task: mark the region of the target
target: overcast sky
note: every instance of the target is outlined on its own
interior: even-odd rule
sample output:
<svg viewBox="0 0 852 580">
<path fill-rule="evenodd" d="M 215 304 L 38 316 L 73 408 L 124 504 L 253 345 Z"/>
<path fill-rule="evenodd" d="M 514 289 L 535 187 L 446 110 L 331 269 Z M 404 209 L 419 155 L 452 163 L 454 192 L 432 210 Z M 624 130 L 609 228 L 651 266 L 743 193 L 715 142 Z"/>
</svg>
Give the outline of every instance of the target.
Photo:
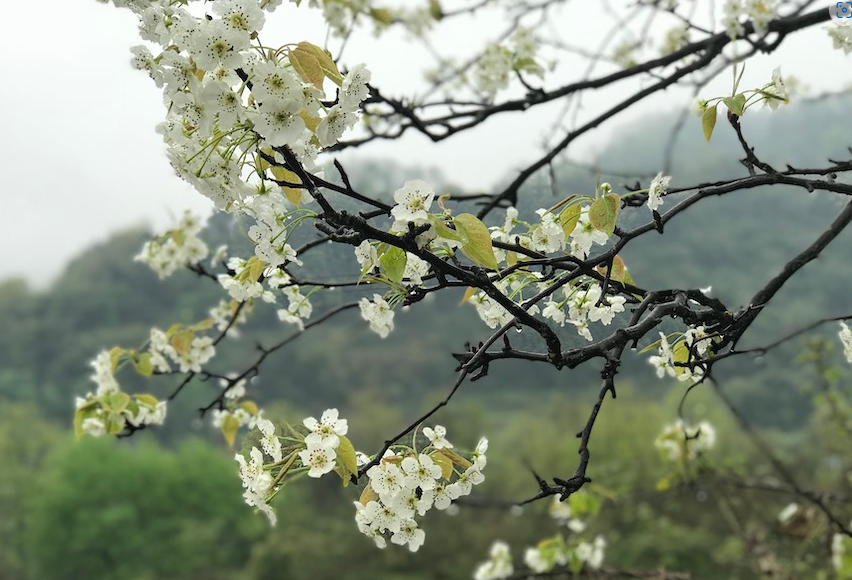
<svg viewBox="0 0 852 580">
<path fill-rule="evenodd" d="M 5 28 L 0 36 L 0 69 L 4 90 L 0 92 L 2 128 L 0 186 L 0 278 L 23 276 L 40 286 L 54 278 L 69 259 L 116 230 L 135 225 L 167 226 L 186 208 L 209 213 L 211 204 L 174 175 L 164 155 L 164 145 L 153 129 L 164 115 L 161 93 L 144 74 L 129 68 L 129 47 L 138 44 L 134 14 L 91 0 L 3 0 Z M 561 104 L 530 115 L 511 114 L 489 121 L 481 130 L 434 145 L 418 135 L 368 148 L 361 154 L 441 167 L 450 180 L 469 188 L 484 190 L 513 169 L 538 158 L 543 135 L 548 135 Z M 852 58 L 832 49 L 824 25 L 788 39 L 777 53 L 752 61 L 743 84 L 748 88 L 764 83 L 775 66 L 799 78 L 815 92 L 838 89 L 852 81 Z M 348 66 L 365 61 L 373 72 L 373 83 L 389 95 L 413 94 L 425 61 L 431 67 L 425 48 L 394 33 L 375 40 L 369 33 L 348 43 L 343 60 Z M 564 11 L 559 22 L 550 22 L 572 45 L 594 48 L 610 30 L 611 20 L 594 4 L 585 0 Z M 326 33 L 314 9 L 285 7 L 269 17 L 263 36 L 284 42 L 309 40 L 321 45 Z M 686 92 L 672 90 L 629 111 L 606 129 L 577 142 L 569 152 L 574 158 L 591 160 L 607 139 L 633 118 L 686 104 Z M 482 14 L 472 19 L 460 19 L 438 38 L 442 51 L 464 53 L 482 45 L 500 21 Z M 586 109 L 591 113 L 624 97 L 624 86 L 615 91 L 586 95 Z M 552 87 L 578 77 L 579 64 L 567 61 L 549 76 Z M 725 75 L 705 93 L 711 95 L 725 92 L 731 80 Z M 285 36 L 296 29 L 300 38 Z"/>
</svg>

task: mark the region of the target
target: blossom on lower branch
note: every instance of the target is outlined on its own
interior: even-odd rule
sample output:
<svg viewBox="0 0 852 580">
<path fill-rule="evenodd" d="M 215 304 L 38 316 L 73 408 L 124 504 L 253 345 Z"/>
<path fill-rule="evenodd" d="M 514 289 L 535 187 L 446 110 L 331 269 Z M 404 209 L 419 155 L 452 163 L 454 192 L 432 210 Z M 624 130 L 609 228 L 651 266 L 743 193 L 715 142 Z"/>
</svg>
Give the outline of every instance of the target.
<svg viewBox="0 0 852 580">
<path fill-rule="evenodd" d="M 507 543 L 500 541 L 495 541 L 492 545 L 489 552 L 489 559 L 479 565 L 475 571 L 473 576 L 474 580 L 501 580 L 507 578 L 513 574 L 513 568 L 511 554 Z"/>
<path fill-rule="evenodd" d="M 417 551 L 425 540 L 425 534 L 415 519 L 434 507 L 444 511 L 456 498 L 470 493 L 472 486 L 485 481 L 482 472 L 486 464 L 487 439 L 482 438 L 469 459 L 451 449 L 452 445 L 444 437 L 446 430 L 439 425 L 429 429 L 428 445 L 418 449 L 416 432 L 411 445 L 395 444 L 365 472 L 368 480 L 357 502 L 355 520 L 360 531 L 373 539 L 378 547 L 386 548 L 388 536 L 392 544 L 406 545 L 410 551 Z M 272 421 L 259 417 L 255 423 L 261 434 L 259 447 L 251 447 L 248 461 L 242 453 L 235 456 L 245 492 L 243 496 L 247 504 L 256 507 L 267 516 L 271 525 L 276 525 L 276 515 L 269 503 L 285 484 L 288 476 L 303 473 L 315 479 L 333 471 L 341 477 L 344 486 L 358 478 L 359 469 L 375 460 L 357 451 L 347 437 L 348 424 L 333 407 L 325 411 L 319 419 L 308 417 L 297 427 L 288 427 L 289 435 L 277 435 Z"/>
<path fill-rule="evenodd" d="M 407 545 L 411 552 L 417 551 L 425 540 L 425 533 L 419 526 L 416 517 L 425 515 L 432 507 L 442 510 L 449 508 L 454 500 L 471 492 L 473 486 L 485 481 L 482 472 L 486 464 L 487 439 L 481 439 L 470 460 L 452 450 L 450 443 L 443 438 L 446 432 L 443 427 L 437 426 L 433 428 L 425 428 L 432 436 L 426 435 L 430 445 L 418 450 L 412 440 L 412 446 L 401 445 L 387 451 L 378 462 L 367 470 L 368 483 L 356 504 L 356 522 L 360 531 L 372 539 L 380 549 L 386 547 L 388 535 L 392 544 Z M 435 432 L 443 432 L 440 439 L 434 437 Z"/>
<path fill-rule="evenodd" d="M 655 445 L 661 452 L 666 460 L 673 462 L 683 462 L 695 459 L 713 447 L 716 441 L 716 432 L 712 425 L 704 420 L 696 426 L 690 425 L 679 419 L 675 422 L 665 426 L 655 441 Z"/>
<path fill-rule="evenodd" d="M 841 329 L 838 335 L 842 343 L 844 350 L 844 355 L 849 363 L 852 364 L 852 331 L 845 322 L 840 322 Z"/>
</svg>

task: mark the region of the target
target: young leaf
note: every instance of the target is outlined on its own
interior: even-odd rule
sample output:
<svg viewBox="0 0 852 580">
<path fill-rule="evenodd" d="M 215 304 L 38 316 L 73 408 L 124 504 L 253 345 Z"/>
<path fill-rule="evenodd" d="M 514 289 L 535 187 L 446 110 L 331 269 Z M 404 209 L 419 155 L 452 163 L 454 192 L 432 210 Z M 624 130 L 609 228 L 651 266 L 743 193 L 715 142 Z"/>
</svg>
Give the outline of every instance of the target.
<svg viewBox="0 0 852 580">
<path fill-rule="evenodd" d="M 170 341 L 176 352 L 180 355 L 187 353 L 194 338 L 194 330 L 188 329 L 175 333 L 172 337 Z"/>
<path fill-rule="evenodd" d="M 233 414 L 229 414 L 222 423 L 221 430 L 226 441 L 229 447 L 233 448 L 236 436 L 239 429 L 239 421 Z"/>
<path fill-rule="evenodd" d="M 559 215 L 559 221 L 566 236 L 569 236 L 575 228 L 579 220 L 581 213 L 581 208 L 579 204 L 573 204 L 565 207 Z"/>
<path fill-rule="evenodd" d="M 103 401 L 102 403 L 105 410 L 114 413 L 120 413 L 126 409 L 130 400 L 130 396 L 126 393 L 119 391 L 109 393 L 103 397 Z"/>
<path fill-rule="evenodd" d="M 616 222 L 620 207 L 620 197 L 616 194 L 608 194 L 595 200 L 591 205 L 589 211 L 589 219 L 592 225 L 597 229 L 611 235 L 615 228 Z"/>
<path fill-rule="evenodd" d="M 359 498 L 359 503 L 366 506 L 370 501 L 374 501 L 379 499 L 378 495 L 373 489 L 369 482 L 362 492 Z"/>
<path fill-rule="evenodd" d="M 746 98 L 744 94 L 740 93 L 732 97 L 725 97 L 722 101 L 725 105 L 730 111 L 738 116 L 742 116 L 744 112 L 744 107 L 746 102 Z"/>
<path fill-rule="evenodd" d="M 301 78 L 305 81 L 312 84 L 321 90 L 325 75 L 318 59 L 312 51 L 302 46 L 308 43 L 300 43 L 297 47 L 289 52 L 288 58 L 294 69 Z"/>
<path fill-rule="evenodd" d="M 256 282 L 260 277 L 263 271 L 266 267 L 266 263 L 255 256 L 254 255 L 250 261 L 249 259 L 248 275 L 251 282 Z"/>
<path fill-rule="evenodd" d="M 463 304 L 467 302 L 478 290 L 478 288 L 474 287 L 468 287 L 466 290 L 464 295 L 460 303 L 461 304 Z"/>
<path fill-rule="evenodd" d="M 295 57 L 298 62 L 306 64 L 311 70 L 310 74 L 315 75 L 314 66 L 319 67 L 320 73 L 318 78 L 319 82 L 315 82 L 316 76 L 310 78 L 303 76 L 308 82 L 312 82 L 317 88 L 322 89 L 322 76 L 328 77 L 333 82 L 339 86 L 343 83 L 343 78 L 330 54 L 321 48 L 308 42 L 300 42 L 297 46 L 290 54 L 290 61 L 293 62 L 293 54 L 296 53 Z"/>
<path fill-rule="evenodd" d="M 459 455 L 450 449 L 443 448 L 436 452 L 442 454 L 453 463 L 459 465 L 463 469 L 467 469 L 472 466 L 472 463 L 465 458 Z"/>
<path fill-rule="evenodd" d="M 431 222 L 438 236 L 442 238 L 461 242 L 465 241 L 462 236 L 457 230 L 450 229 L 441 219 L 432 219 Z"/>
<path fill-rule="evenodd" d="M 358 470 L 356 456 L 356 452 L 350 440 L 344 436 L 339 437 L 340 442 L 336 451 L 337 457 L 343 467 L 350 473 L 357 476 Z M 348 481 L 348 477 L 344 477 L 344 481 Z"/>
<path fill-rule="evenodd" d="M 150 407 L 155 407 L 159 401 L 154 397 L 150 395 L 146 394 L 136 394 L 134 396 L 138 402 L 140 402 Z"/>
<path fill-rule="evenodd" d="M 453 222 L 465 240 L 462 246 L 462 252 L 475 263 L 497 270 L 498 266 L 494 252 L 489 230 L 475 215 L 464 213 L 453 218 Z"/>
<path fill-rule="evenodd" d="M 453 466 L 452 462 L 449 458 L 438 451 L 431 453 L 430 456 L 435 463 L 440 466 L 442 471 L 442 475 L 445 479 L 449 481 L 452 475 L 453 471 Z"/>
<path fill-rule="evenodd" d="M 84 409 L 79 409 L 75 411 L 74 420 L 74 429 L 75 437 L 79 437 L 83 435 L 84 432 L 82 428 L 82 424 L 87 414 Z"/>
<path fill-rule="evenodd" d="M 673 347 L 672 352 L 672 361 L 675 363 L 686 363 L 689 359 L 689 348 L 686 344 L 686 341 L 682 341 Z M 688 367 L 676 365 L 674 366 L 677 376 L 689 371 Z"/>
<path fill-rule="evenodd" d="M 153 365 L 151 362 L 151 354 L 146 352 L 142 354 L 137 358 L 133 358 L 133 363 L 134 367 L 139 374 L 143 376 L 150 376 L 153 372 Z"/>
<path fill-rule="evenodd" d="M 391 23 L 393 19 L 391 12 L 387 9 L 383 8 L 370 8 L 370 15 L 377 21 L 385 25 L 387 25 Z"/>
<path fill-rule="evenodd" d="M 619 282 L 626 284 L 632 284 L 633 282 L 631 277 L 622 258 L 620 256 L 616 255 L 613 259 L 610 275 L 610 279 Z M 596 269 L 601 275 L 606 276 L 607 265 L 596 266 Z"/>
<path fill-rule="evenodd" d="M 398 283 L 402 281 L 407 261 L 407 255 L 405 251 L 395 246 L 391 246 L 383 253 L 379 261 L 382 269 L 390 280 Z"/>
<path fill-rule="evenodd" d="M 705 108 L 701 118 L 704 135 L 706 140 L 709 141 L 712 135 L 715 126 L 717 114 L 716 106 Z"/>
</svg>

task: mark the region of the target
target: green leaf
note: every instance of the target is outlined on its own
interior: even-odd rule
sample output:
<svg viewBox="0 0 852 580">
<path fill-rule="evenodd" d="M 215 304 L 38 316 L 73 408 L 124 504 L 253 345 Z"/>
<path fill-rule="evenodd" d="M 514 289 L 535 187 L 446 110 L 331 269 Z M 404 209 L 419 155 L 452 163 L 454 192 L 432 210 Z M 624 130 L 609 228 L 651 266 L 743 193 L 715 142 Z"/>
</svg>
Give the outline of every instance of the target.
<svg viewBox="0 0 852 580">
<path fill-rule="evenodd" d="M 581 213 L 581 208 L 579 204 L 573 204 L 565 207 L 559 215 L 559 221 L 566 236 L 570 236 L 579 220 Z"/>
<path fill-rule="evenodd" d="M 571 511 L 572 517 L 576 517 L 580 518 L 588 516 L 594 516 L 599 512 L 601 505 L 601 500 L 596 495 L 581 490 L 570 495 L 568 500 Z"/>
<path fill-rule="evenodd" d="M 117 346 L 112 348 L 109 352 L 110 359 L 111 365 L 110 372 L 114 373 L 118 364 L 125 352 L 123 348 Z"/>
<path fill-rule="evenodd" d="M 393 18 L 391 13 L 388 9 L 382 8 L 371 8 L 370 11 L 370 15 L 377 21 L 385 25 L 391 24 Z"/>
<path fill-rule="evenodd" d="M 441 20 L 444 15 L 442 7 L 439 0 L 429 0 L 429 12 L 433 19 L 437 20 Z"/>
<path fill-rule="evenodd" d="M 459 232 L 448 227 L 442 219 L 436 218 L 431 220 L 431 222 L 436 231 L 437 235 L 442 238 L 461 242 L 465 241 Z"/>
<path fill-rule="evenodd" d="M 571 551 L 570 560 L 568 564 L 569 569 L 573 575 L 578 575 L 583 568 L 584 562 L 577 556 L 576 551 Z"/>
<path fill-rule="evenodd" d="M 709 141 L 712 135 L 715 126 L 717 115 L 716 106 L 705 108 L 701 118 L 704 135 L 706 140 Z"/>
<path fill-rule="evenodd" d="M 189 349 L 194 338 L 194 330 L 188 329 L 175 333 L 172 337 L 170 341 L 176 352 L 181 355 L 185 354 Z"/>
<path fill-rule="evenodd" d="M 471 462 L 465 458 L 459 455 L 450 449 L 444 448 L 436 452 L 443 455 L 453 463 L 460 466 L 463 469 L 467 469 L 472 466 Z"/>
<path fill-rule="evenodd" d="M 251 415 L 256 416 L 259 412 L 259 407 L 255 402 L 251 401 L 243 401 L 239 406 Z"/>
<path fill-rule="evenodd" d="M 357 476 L 358 469 L 355 449 L 350 440 L 344 436 L 340 436 L 338 441 L 340 441 L 336 451 L 337 458 L 342 466 L 350 473 Z M 344 487 L 349 479 L 348 477 L 344 477 Z"/>
<path fill-rule="evenodd" d="M 136 394 L 134 396 L 137 401 L 147 406 L 152 407 L 156 407 L 159 401 L 154 397 L 150 395 L 146 394 Z"/>
<path fill-rule="evenodd" d="M 460 304 L 463 304 L 467 302 L 479 289 L 475 287 L 469 287 L 465 290 L 465 294 L 463 296 Z"/>
<path fill-rule="evenodd" d="M 254 255 L 250 261 L 249 259 L 248 272 L 249 280 L 252 282 L 256 282 L 260 277 L 262 273 L 266 266 L 266 263 L 259 259 Z"/>
<path fill-rule="evenodd" d="M 78 438 L 84 434 L 82 427 L 82 424 L 85 418 L 87 418 L 87 414 L 85 409 L 79 409 L 75 411 L 74 420 L 74 429 L 75 437 L 79 437 Z"/>
<path fill-rule="evenodd" d="M 626 284 L 633 284 L 633 280 L 629 273 L 623 260 L 620 256 L 616 255 L 613 259 L 610 275 L 610 279 L 619 282 Z M 605 276 L 607 271 L 606 265 L 596 266 L 596 270 L 602 275 Z"/>
<path fill-rule="evenodd" d="M 667 490 L 671 487 L 671 481 L 667 478 L 661 478 L 656 484 L 656 491 L 663 492 Z"/>
<path fill-rule="evenodd" d="M 240 426 L 239 421 L 233 414 L 229 414 L 222 423 L 221 430 L 224 437 L 230 448 L 233 448 L 236 436 Z"/>
<path fill-rule="evenodd" d="M 143 376 L 150 376 L 153 372 L 153 365 L 151 362 L 151 354 L 148 351 L 133 359 L 133 363 L 134 367 L 139 374 Z"/>
<path fill-rule="evenodd" d="M 489 230 L 475 215 L 464 213 L 453 218 L 453 223 L 464 238 L 462 252 L 475 263 L 495 270 L 499 269 L 494 252 Z"/>
<path fill-rule="evenodd" d="M 738 116 L 742 116 L 744 112 L 744 107 L 746 102 L 746 98 L 744 94 L 740 93 L 732 97 L 725 97 L 722 101 L 725 105 L 730 111 Z"/>
<path fill-rule="evenodd" d="M 442 475 L 445 479 L 449 481 L 452 475 L 453 471 L 453 465 L 452 460 L 438 451 L 431 453 L 430 457 L 432 458 L 433 462 L 440 466 L 442 471 Z"/>
<path fill-rule="evenodd" d="M 304 80 L 313 84 L 318 88 L 322 90 L 323 77 L 327 77 L 339 86 L 343 83 L 343 78 L 329 53 L 321 48 L 308 42 L 303 41 L 298 44 L 296 48 L 290 51 L 288 57 L 294 68 Z"/>
<path fill-rule="evenodd" d="M 305 81 L 312 84 L 321 90 L 325 76 L 318 59 L 311 51 L 301 48 L 301 44 L 289 52 L 288 58 L 294 69 L 301 78 Z"/>
<path fill-rule="evenodd" d="M 130 401 L 130 397 L 128 394 L 121 391 L 116 391 L 106 394 L 102 399 L 102 406 L 108 411 L 114 413 L 120 413 L 126 409 L 128 404 Z"/>
<path fill-rule="evenodd" d="M 378 494 L 373 490 L 372 486 L 368 483 L 362 492 L 359 498 L 359 503 L 366 506 L 370 501 L 378 500 L 379 498 Z"/>
<path fill-rule="evenodd" d="M 525 71 L 540 77 L 544 77 L 544 69 L 532 58 L 527 57 L 525 58 L 517 59 L 513 64 L 513 69 L 517 71 Z"/>
<path fill-rule="evenodd" d="M 407 261 L 407 255 L 405 251 L 400 248 L 391 245 L 382 255 L 379 261 L 382 269 L 390 280 L 398 283 L 402 281 Z"/>
<path fill-rule="evenodd" d="M 589 219 L 592 225 L 597 229 L 611 235 L 615 228 L 616 222 L 620 207 L 620 197 L 616 194 L 608 194 L 595 200 L 591 205 L 589 211 Z"/>
<path fill-rule="evenodd" d="M 686 363 L 689 359 L 689 347 L 687 346 L 685 341 L 681 341 L 674 346 L 672 350 L 672 361 L 675 363 Z M 677 376 L 689 371 L 687 367 L 674 365 Z"/>
<path fill-rule="evenodd" d="M 202 331 L 211 329 L 214 325 L 214 322 L 212 318 L 207 318 L 198 322 L 191 327 L 194 331 Z"/>
</svg>

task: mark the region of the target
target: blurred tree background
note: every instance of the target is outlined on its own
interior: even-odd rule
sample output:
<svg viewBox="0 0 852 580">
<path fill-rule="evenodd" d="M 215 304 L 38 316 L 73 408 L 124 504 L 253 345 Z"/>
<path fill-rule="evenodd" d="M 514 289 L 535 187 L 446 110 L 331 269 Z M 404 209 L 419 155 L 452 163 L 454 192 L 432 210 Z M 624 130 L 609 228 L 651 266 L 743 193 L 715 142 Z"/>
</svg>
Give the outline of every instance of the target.
<svg viewBox="0 0 852 580">
<path fill-rule="evenodd" d="M 341 493 L 333 478 L 286 489 L 275 502 L 280 524 L 272 530 L 243 503 L 233 453 L 198 409 L 215 397 L 220 386 L 195 380 L 170 408 L 167 424 L 124 440 L 73 441 L 70 426 L 74 398 L 92 389 L 86 362 L 108 344 L 134 345 L 151 327 L 198 320 L 222 298 L 222 289 L 185 271 L 162 282 L 147 268 L 131 260 L 149 234 L 141 229 L 119 233 L 73 261 L 49 289 L 35 290 L 19 279 L 0 284 L 0 580 L 267 580 L 292 577 L 397 580 L 468 578 L 495 535 L 511 543 L 518 563 L 524 547 L 557 530 L 544 505 L 533 504 L 520 516 L 508 503 L 531 496 L 537 487 L 525 464 L 573 469 L 577 444 L 574 438 L 596 398 L 598 378 L 591 367 L 566 372 L 515 362 L 494 365 L 486 378 L 470 385 L 435 420 L 448 427 L 454 441 L 472 446 L 482 434 L 492 441 L 485 484 L 453 515 L 430 513 L 426 520 L 427 541 L 421 551 L 377 550 L 354 526 L 353 493 Z M 623 568 L 688 570 L 703 579 L 754 578 L 756 561 L 779 566 L 789 578 L 827 556 L 827 531 L 813 526 L 805 537 L 780 527 L 776 515 L 792 497 L 724 485 L 719 473 L 736 482 L 773 475 L 770 467 L 708 387 L 700 387 L 686 399 L 686 416 L 714 423 L 720 438 L 709 459 L 715 474 L 701 472 L 666 486 L 667 466 L 652 444 L 662 425 L 673 420 L 685 385 L 656 379 L 643 354 L 626 357 L 618 399 L 601 416 L 591 449 L 595 459 L 592 490 L 604 503 L 584 535 L 602 534 L 608 542 L 605 564 Z M 373 450 L 415 415 L 444 396 L 454 377 L 452 353 L 484 336 L 482 324 L 458 293 L 398 314 L 393 340 L 382 341 L 354 311 L 308 332 L 268 362 L 249 390 L 273 420 L 293 420 L 338 406 L 358 449 Z M 672 222 L 663 238 L 637 240 L 623 256 L 638 285 L 707 287 L 729 304 L 743 304 L 765 279 L 811 241 L 835 213 L 840 201 L 774 186 L 703 202 L 701 211 Z M 737 358 L 719 365 L 718 380 L 737 408 L 810 487 L 849 495 L 850 435 L 832 424 L 831 404 L 849 384 L 835 369 L 842 357 L 823 348 L 798 365 L 791 362 L 805 350 L 804 338 L 756 359 Z M 848 313 L 852 235 L 846 231 L 801 277 L 793 279 L 747 337 L 749 346 L 761 345 L 816 318 Z M 843 154 L 849 138 L 836 124 L 852 104 L 848 96 L 821 100 L 749 119 L 754 146 L 765 161 L 805 165 Z M 676 119 L 663 115 L 628 128 L 600 155 L 599 169 L 565 164 L 555 173 L 562 190 L 590 193 L 598 181 L 632 185 L 622 174 L 654 175 Z M 692 126 L 678 139 L 670 168 L 678 186 L 746 173 L 732 158 L 736 138 L 722 130 L 709 145 Z M 215 365 L 222 373 L 243 368 L 256 341 L 267 344 L 293 332 L 269 310 L 256 314 L 242 330 L 253 339 L 222 344 Z M 356 188 L 388 199 L 405 178 L 424 175 L 423 168 L 397 167 L 375 159 L 347 166 Z M 205 235 L 209 245 L 248 245 L 228 216 L 213 217 Z M 324 280 L 352 272 L 354 259 L 331 253 L 304 277 Z M 541 176 L 522 197 L 521 217 L 552 198 L 547 176 Z M 315 302 L 315 314 L 365 291 L 352 288 Z M 784 137 L 804 126 L 821 138 L 812 143 Z M 154 384 L 157 396 L 166 396 L 176 385 L 168 378 Z"/>
</svg>

